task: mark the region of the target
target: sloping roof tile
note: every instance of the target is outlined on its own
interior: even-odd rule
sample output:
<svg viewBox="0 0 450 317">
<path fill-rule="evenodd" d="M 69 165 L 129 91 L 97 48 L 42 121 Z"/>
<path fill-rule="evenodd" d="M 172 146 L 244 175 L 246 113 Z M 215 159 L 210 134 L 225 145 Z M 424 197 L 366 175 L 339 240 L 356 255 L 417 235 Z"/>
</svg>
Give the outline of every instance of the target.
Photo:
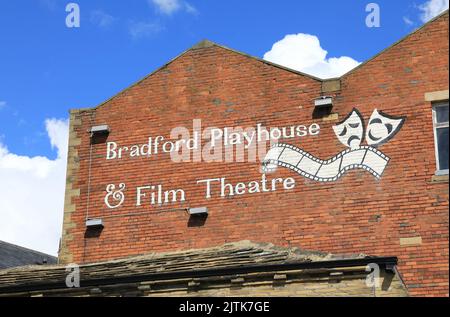
<svg viewBox="0 0 450 317">
<path fill-rule="evenodd" d="M 162 253 L 152 253 L 140 256 L 98 263 L 80 265 L 80 273 L 83 277 L 83 283 L 100 279 L 105 280 L 115 279 L 122 276 L 133 277 L 179 273 L 194 274 L 208 270 L 246 268 L 258 266 L 263 267 L 275 265 L 306 263 L 372 258 L 362 254 L 352 255 L 334 255 L 327 253 L 306 251 L 295 248 L 276 247 L 271 244 L 254 243 L 247 241 L 242 241 L 212 248 Z M 38 285 L 43 283 L 47 285 L 55 284 L 59 285 L 63 284 L 67 275 L 65 266 L 59 265 L 51 266 L 32 266 L 0 270 L 0 294 L 3 288 Z"/>
<path fill-rule="evenodd" d="M 0 241 L 0 269 L 24 266 L 28 265 L 32 265 L 53 264 L 57 263 L 57 258 L 53 256 L 36 251 L 32 250 L 2 241 Z"/>
</svg>

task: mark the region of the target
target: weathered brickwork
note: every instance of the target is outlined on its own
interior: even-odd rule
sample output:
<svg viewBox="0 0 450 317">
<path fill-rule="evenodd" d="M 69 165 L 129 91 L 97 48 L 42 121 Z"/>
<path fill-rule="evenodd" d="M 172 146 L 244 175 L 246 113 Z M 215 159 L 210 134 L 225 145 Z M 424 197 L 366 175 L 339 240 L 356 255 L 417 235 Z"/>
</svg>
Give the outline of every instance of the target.
<svg viewBox="0 0 450 317">
<path fill-rule="evenodd" d="M 237 279 L 230 276 L 224 276 L 212 278 L 185 279 L 150 281 L 104 285 L 97 287 L 63 288 L 39 291 L 21 292 L 4 294 L 0 293 L 0 297 L 8 296 L 33 297 L 103 297 L 119 296 L 146 297 L 408 297 L 407 293 L 397 276 L 386 278 L 384 271 L 380 278 L 378 287 L 367 287 L 365 280 L 366 276 L 365 267 L 360 268 L 343 268 L 344 273 L 337 277 L 329 276 L 333 271 L 305 272 L 303 277 L 301 273 L 294 274 L 287 271 L 295 277 L 286 278 L 286 274 L 278 274 L 283 279 L 274 279 L 274 275 L 264 274 L 257 274 L 243 275 Z M 382 285 L 389 278 L 389 288 L 384 289 Z"/>
<path fill-rule="evenodd" d="M 264 62 L 216 45 L 201 45 L 189 50 L 151 75 L 96 108 L 72 112 L 71 119 L 69 161 L 63 236 L 60 257 L 61 262 L 86 263 L 148 253 L 210 247 L 242 239 L 334 253 L 362 253 L 377 256 L 398 256 L 399 270 L 411 296 L 448 296 L 448 177 L 435 182 L 434 174 L 436 169 L 431 102 L 426 100 L 426 93 L 448 90 L 448 12 L 341 78 L 339 83 L 322 81 Z M 125 157 L 119 160 L 106 161 L 106 142 L 91 145 L 88 131 L 93 125 L 108 124 L 111 130 L 107 139 L 126 145 L 145 143 L 146 137 L 162 135 L 168 140 L 171 128 L 183 126 L 192 131 L 192 119 L 202 119 L 203 127 L 254 127 L 258 122 L 270 127 L 320 123 L 320 134 L 287 141 L 318 157 L 328 159 L 345 149 L 333 133 L 333 127 L 356 107 L 362 113 L 366 126 L 374 108 L 396 117 L 405 116 L 406 120 L 398 134 L 379 149 L 391 158 L 382 177 L 378 180 L 365 170 L 352 169 L 337 181 L 324 183 L 306 179 L 282 167 L 269 177 L 295 177 L 296 189 L 223 198 L 216 195 L 206 201 L 204 187 L 196 184 L 197 180 L 223 177 L 234 183 L 261 179 L 260 163 L 174 163 L 167 152 L 143 159 Z M 183 188 L 188 194 L 187 201 L 160 206 L 136 206 L 130 198 L 118 209 L 108 209 L 104 202 L 106 185 L 125 182 L 131 197 L 137 186 L 162 184 L 168 188 Z M 316 117 L 313 100 L 325 93 L 334 97 L 332 114 Z M 210 214 L 204 223 L 192 223 L 182 208 L 207 206 Z M 104 229 L 96 234 L 87 233 L 85 223 L 86 217 L 103 218 Z"/>
</svg>

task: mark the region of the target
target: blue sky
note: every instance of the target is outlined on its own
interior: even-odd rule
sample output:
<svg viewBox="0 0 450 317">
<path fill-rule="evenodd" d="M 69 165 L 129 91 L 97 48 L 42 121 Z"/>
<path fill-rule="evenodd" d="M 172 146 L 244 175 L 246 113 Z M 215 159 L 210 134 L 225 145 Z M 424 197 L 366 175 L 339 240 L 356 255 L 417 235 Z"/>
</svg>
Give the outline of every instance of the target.
<svg viewBox="0 0 450 317">
<path fill-rule="evenodd" d="M 366 26 L 366 7 L 371 1 L 300 0 L 284 1 L 254 0 L 77 0 L 81 15 L 80 28 L 67 28 L 66 23 L 66 7 L 70 0 L 0 0 L 0 240 L 9 242 L 56 255 L 60 236 L 63 212 L 68 130 L 68 109 L 94 107 L 159 67 L 204 38 L 240 51 L 278 63 L 322 78 L 339 76 L 399 40 L 448 7 L 449 0 L 376 0 L 380 10 L 380 27 L 370 28 Z"/>
<path fill-rule="evenodd" d="M 348 55 L 358 61 L 364 61 L 413 30 L 421 24 L 417 7 L 426 1 L 397 0 L 393 1 L 377 1 L 381 10 L 381 28 L 368 28 L 365 24 L 365 7 L 371 1 L 240 1 L 236 0 L 218 1 L 190 0 L 170 14 L 166 14 L 150 1 L 144 0 L 119 1 L 101 0 L 80 0 L 81 20 L 80 28 L 67 28 L 65 24 L 65 6 L 70 2 L 63 0 L 0 0 L 0 102 L 6 103 L 0 111 L 0 138 L 11 152 L 28 156 L 43 155 L 51 157 L 57 156 L 49 144 L 44 122 L 46 118 L 67 118 L 69 109 L 94 106 L 155 69 L 202 39 L 206 38 L 238 50 L 260 57 L 287 34 L 304 33 L 315 35 L 320 39 L 321 46 L 334 56 Z M 403 17 L 407 17 L 416 24 L 406 24 Z"/>
</svg>

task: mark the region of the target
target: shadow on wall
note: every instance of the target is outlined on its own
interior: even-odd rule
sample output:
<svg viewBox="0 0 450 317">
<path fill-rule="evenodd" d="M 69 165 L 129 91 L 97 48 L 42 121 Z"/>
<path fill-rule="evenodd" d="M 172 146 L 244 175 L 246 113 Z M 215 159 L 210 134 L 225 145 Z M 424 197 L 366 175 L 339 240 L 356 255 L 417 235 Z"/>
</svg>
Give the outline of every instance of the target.
<svg viewBox="0 0 450 317">
<path fill-rule="evenodd" d="M 188 227 L 199 227 L 204 226 L 208 217 L 208 214 L 204 215 L 191 215 L 188 222 Z"/>
<path fill-rule="evenodd" d="M 87 228 L 85 232 L 84 238 L 87 239 L 92 238 L 96 238 L 100 237 L 102 230 L 103 232 L 103 227 L 95 227 L 93 228 Z"/>
</svg>

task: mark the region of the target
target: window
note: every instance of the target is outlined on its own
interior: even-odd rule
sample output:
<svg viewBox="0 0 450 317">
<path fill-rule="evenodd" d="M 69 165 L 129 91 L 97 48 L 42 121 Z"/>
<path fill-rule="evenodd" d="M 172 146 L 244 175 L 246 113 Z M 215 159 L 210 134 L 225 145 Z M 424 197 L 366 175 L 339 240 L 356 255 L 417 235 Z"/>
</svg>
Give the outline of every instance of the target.
<svg viewBox="0 0 450 317">
<path fill-rule="evenodd" d="M 449 165 L 449 101 L 434 103 L 433 106 L 433 120 L 434 128 L 435 146 L 436 152 L 437 170 L 436 175 L 448 175 Z"/>
</svg>

